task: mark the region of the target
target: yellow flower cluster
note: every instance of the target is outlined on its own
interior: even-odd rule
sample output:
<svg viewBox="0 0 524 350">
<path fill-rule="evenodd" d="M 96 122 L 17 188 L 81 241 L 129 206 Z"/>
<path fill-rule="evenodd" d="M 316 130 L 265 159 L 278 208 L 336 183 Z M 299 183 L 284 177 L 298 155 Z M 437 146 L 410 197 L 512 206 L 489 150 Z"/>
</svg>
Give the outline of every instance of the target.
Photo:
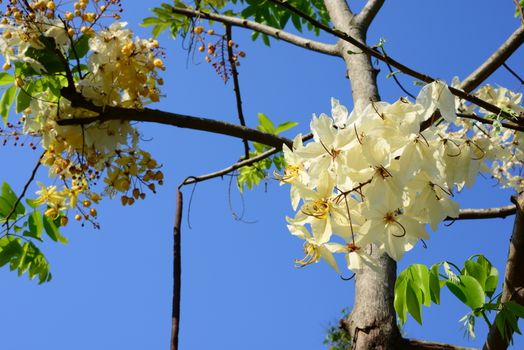
<svg viewBox="0 0 524 350">
<path fill-rule="evenodd" d="M 5 60 L 4 70 L 15 67 L 16 85 L 22 94 L 30 95 L 30 100 L 23 113 L 24 133 L 39 136 L 41 145 L 45 150 L 41 163 L 49 168 L 49 176 L 64 184 L 48 186 L 41 184 L 35 204 L 45 206 L 45 216 L 54 219 L 62 216 L 66 222 L 69 209 L 76 210 L 75 220 L 94 220 L 98 214 L 93 205 L 98 203 L 103 195 L 113 197 L 120 193 L 122 205 L 131 205 L 137 200 L 146 198 L 145 189 L 156 192 L 156 186 L 162 184 L 164 176 L 155 160 L 138 146 L 140 134 L 128 121 L 114 121 L 98 122 L 80 126 L 60 126 L 56 121 L 98 115 L 90 111 L 74 106 L 71 102 L 60 96 L 60 89 L 67 87 L 73 79 L 75 90 L 94 105 L 130 108 L 143 108 L 146 104 L 160 100 L 159 86 L 164 82 L 157 74 L 165 68 L 157 40 L 152 39 L 146 40 L 134 36 L 125 23 L 117 22 L 105 27 L 101 22 L 103 16 L 112 13 L 113 18 L 119 19 L 121 9 L 120 0 L 79 0 L 71 4 L 40 0 L 24 2 L 11 1 L 0 22 L 0 50 Z M 106 185 L 101 191 L 94 189 L 98 182 Z M 58 7 L 71 6 L 70 10 Z"/>
</svg>

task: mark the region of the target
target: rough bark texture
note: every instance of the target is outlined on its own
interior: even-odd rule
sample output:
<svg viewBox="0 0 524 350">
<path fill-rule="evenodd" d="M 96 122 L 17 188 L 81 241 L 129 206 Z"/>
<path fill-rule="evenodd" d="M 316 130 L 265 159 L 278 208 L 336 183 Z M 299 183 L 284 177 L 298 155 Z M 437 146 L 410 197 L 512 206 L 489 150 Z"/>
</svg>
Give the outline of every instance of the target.
<svg viewBox="0 0 524 350">
<path fill-rule="evenodd" d="M 385 254 L 378 256 L 376 247 L 372 253 L 379 263 L 380 269 L 376 271 L 367 268 L 360 274 L 356 276 L 355 299 L 353 309 L 345 324 L 353 339 L 353 349 L 374 349 L 378 350 L 397 349 L 401 339 L 396 323 L 396 316 L 393 303 L 394 299 L 394 287 L 396 276 L 396 263 Z M 351 87 L 355 108 L 360 108 L 366 105 L 371 100 L 375 101 L 379 99 L 379 95 L 376 82 L 377 70 L 373 68 L 370 57 L 354 46 L 344 41 L 339 41 L 338 45 L 347 67 L 347 74 L 350 80 Z M 366 29 L 364 25 L 358 23 L 344 0 L 326 0 L 325 4 L 335 28 L 345 32 L 364 43 L 366 39 Z"/>
<path fill-rule="evenodd" d="M 500 301 L 506 302 L 511 300 L 524 305 L 524 300 L 522 291 L 524 290 L 524 274 L 521 269 L 524 264 L 524 193 L 521 193 L 514 201 L 517 208 L 515 221 L 509 247 L 508 258 L 506 266 L 502 296 Z M 491 326 L 486 342 L 482 350 L 498 350 L 507 349 L 508 345 L 508 341 L 503 339 L 496 326 Z"/>
</svg>

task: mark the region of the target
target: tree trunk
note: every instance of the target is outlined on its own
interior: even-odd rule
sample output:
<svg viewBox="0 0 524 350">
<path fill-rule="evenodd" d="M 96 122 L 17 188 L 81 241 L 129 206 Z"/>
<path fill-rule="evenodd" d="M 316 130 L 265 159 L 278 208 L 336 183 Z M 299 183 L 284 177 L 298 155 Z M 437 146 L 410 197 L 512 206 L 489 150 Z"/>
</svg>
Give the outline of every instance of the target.
<svg viewBox="0 0 524 350">
<path fill-rule="evenodd" d="M 385 254 L 379 255 L 377 247 L 372 247 L 372 255 L 378 260 L 380 269 L 376 272 L 366 267 L 363 272 L 356 276 L 355 299 L 352 312 L 344 322 L 352 338 L 353 349 L 372 349 L 376 350 L 397 349 L 401 339 L 400 333 L 397 326 L 394 305 L 394 287 L 396 276 L 396 262 Z M 371 101 L 379 101 L 379 96 L 376 82 L 377 70 L 373 68 L 370 57 L 352 45 L 344 41 L 339 41 L 338 46 L 345 61 L 355 107 L 357 111 Z M 365 44 L 367 27 L 363 24 L 358 22 L 351 12 L 345 0 L 325 0 L 325 4 L 332 22 L 337 30 L 342 30 Z"/>
<path fill-rule="evenodd" d="M 503 303 L 511 301 L 524 305 L 524 275 L 521 269 L 524 263 L 524 193 L 521 193 L 513 199 L 517 209 L 511 238 L 510 242 L 503 287 L 501 302 Z M 504 339 L 495 325 L 491 325 L 488 336 L 482 350 L 502 350 L 508 348 L 513 331 L 508 328 L 506 338 Z M 501 316 L 497 315 L 497 319 Z"/>
</svg>

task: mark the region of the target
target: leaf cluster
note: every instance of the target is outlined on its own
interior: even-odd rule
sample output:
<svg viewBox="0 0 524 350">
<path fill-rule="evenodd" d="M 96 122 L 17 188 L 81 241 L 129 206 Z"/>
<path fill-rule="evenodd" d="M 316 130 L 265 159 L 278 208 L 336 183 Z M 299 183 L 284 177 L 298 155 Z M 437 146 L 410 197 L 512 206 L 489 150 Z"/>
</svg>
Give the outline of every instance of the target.
<svg viewBox="0 0 524 350">
<path fill-rule="evenodd" d="M 26 200 L 29 210 L 20 202 L 14 192 L 8 184 L 4 182 L 1 187 L 0 204 L 0 221 L 5 228 L 0 237 L 0 268 L 8 264 L 11 271 L 17 270 L 19 276 L 27 272 L 29 278 L 33 279 L 38 276 L 39 284 L 50 281 L 52 277 L 49 264 L 47 260 L 39 248 L 35 245 L 34 241 L 43 242 L 43 235 L 44 233 L 55 242 L 67 243 L 67 239 L 59 233 L 62 218 L 61 216 L 51 219 L 37 210 L 38 205 L 31 200 Z"/>
<path fill-rule="evenodd" d="M 430 267 L 420 264 L 411 265 L 399 274 L 395 286 L 395 298 L 394 305 L 401 324 L 406 323 L 408 313 L 420 324 L 422 324 L 422 305 L 429 307 L 432 303 L 440 305 L 440 292 L 444 286 L 458 299 L 471 310 L 462 318 L 467 334 L 474 337 L 475 319 L 481 317 L 491 327 L 488 316 L 489 312 L 497 312 L 495 324 L 504 338 L 509 340 L 513 332 L 521 334 L 518 325 L 518 318 L 524 318 L 524 307 L 512 301 L 502 303 L 499 294 L 495 296 L 495 292 L 498 284 L 499 274 L 497 270 L 484 255 L 475 255 L 465 261 L 463 268 L 459 269 L 455 264 L 448 262 L 439 263 Z"/>
</svg>

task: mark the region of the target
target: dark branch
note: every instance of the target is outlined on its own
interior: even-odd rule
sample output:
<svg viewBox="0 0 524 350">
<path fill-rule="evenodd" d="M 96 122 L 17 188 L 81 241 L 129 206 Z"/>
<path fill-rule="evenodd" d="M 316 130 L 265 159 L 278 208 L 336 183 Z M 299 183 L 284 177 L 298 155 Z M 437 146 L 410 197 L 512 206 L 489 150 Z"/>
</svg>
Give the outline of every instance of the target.
<svg viewBox="0 0 524 350">
<path fill-rule="evenodd" d="M 516 211 L 515 205 L 508 205 L 508 206 L 489 208 L 474 209 L 470 208 L 466 209 L 460 209 L 458 218 L 453 218 L 449 217 L 444 220 L 446 221 L 464 220 L 473 219 L 478 219 L 501 218 L 505 218 L 508 216 L 515 215 Z"/>
<path fill-rule="evenodd" d="M 522 44 L 524 41 L 524 26 L 521 25 L 489 58 L 465 79 L 461 82 L 460 88 L 466 92 L 469 92 L 473 90 L 478 86 L 503 64 Z"/>
<path fill-rule="evenodd" d="M 496 120 L 490 119 L 486 119 L 481 117 L 474 114 L 470 114 L 458 113 L 457 114 L 458 117 L 463 118 L 475 120 L 485 124 L 489 124 L 492 125 L 495 121 Z M 524 131 L 524 126 L 517 125 L 504 122 L 500 122 L 502 126 L 508 129 L 519 131 Z"/>
<path fill-rule="evenodd" d="M 285 0 L 268 0 L 298 15 L 303 18 L 315 27 L 333 35 L 353 45 L 367 54 L 393 66 L 402 72 L 422 81 L 429 84 L 437 80 L 436 79 L 428 75 L 419 72 L 399 62 L 388 56 L 383 55 L 377 50 L 368 46 L 344 32 L 336 29 L 333 29 L 325 25 L 291 5 Z M 460 98 L 468 101 L 497 115 L 503 115 L 510 118 L 512 117 L 496 106 L 456 88 L 448 86 L 449 89 L 452 94 Z"/>
<path fill-rule="evenodd" d="M 231 73 L 233 78 L 238 118 L 241 126 L 246 126 L 245 120 L 243 112 L 241 95 L 240 90 L 240 86 L 238 76 L 238 72 L 236 64 L 237 63 L 234 57 L 233 49 L 232 32 L 230 25 L 226 25 L 226 35 L 228 58 L 231 69 Z M 249 145 L 247 140 L 243 139 L 245 158 L 249 158 Z"/>
<path fill-rule="evenodd" d="M 79 93 L 73 92 L 66 88 L 61 91 L 63 97 L 71 101 L 73 107 L 80 107 L 100 114 L 95 117 L 91 117 L 68 119 L 62 119 L 57 121 L 57 125 L 83 125 L 95 122 L 102 122 L 112 120 L 119 120 L 151 122 L 204 131 L 231 136 L 260 143 L 281 149 L 283 144 L 292 145 L 292 141 L 286 138 L 257 130 L 221 121 L 184 115 L 153 109 L 132 109 L 108 106 L 102 107 L 97 106 L 88 101 Z"/>
<path fill-rule="evenodd" d="M 227 174 L 243 167 L 252 165 L 257 162 L 261 161 L 279 152 L 281 150 L 274 148 L 272 148 L 267 151 L 255 157 L 250 158 L 236 163 L 228 167 L 215 172 L 214 172 L 196 177 L 192 176 L 183 181 L 182 186 L 196 183 L 223 176 Z M 303 136 L 302 141 L 306 141 L 311 139 L 313 136 L 311 133 Z"/>
<path fill-rule="evenodd" d="M 241 27 L 253 30 L 287 42 L 300 47 L 321 53 L 333 56 L 340 56 L 338 48 L 334 45 L 319 42 L 301 37 L 284 31 L 267 25 L 244 19 L 217 14 L 198 11 L 185 8 L 178 8 L 176 7 L 172 9 L 173 13 L 182 15 L 193 18 L 200 18 L 220 22 L 228 25 Z"/>
<path fill-rule="evenodd" d="M 524 266 L 524 196 L 522 193 L 516 198 L 512 196 L 512 200 L 515 204 L 517 209 L 513 230 L 510 242 L 502 293 L 501 298 L 501 303 L 505 303 L 509 301 L 513 301 L 524 306 L 524 301 L 521 293 L 524 288 L 524 275 L 522 272 L 522 266 Z M 511 327 L 506 327 L 506 338 L 503 338 L 498 329 L 496 324 L 501 315 L 497 314 L 495 321 L 490 328 L 483 350 L 500 350 L 507 349 L 509 342 L 513 334 Z"/>
<path fill-rule="evenodd" d="M 5 218 L 3 223 L 2 226 L 6 226 L 9 231 L 9 221 L 14 213 L 16 212 L 16 209 L 19 204 L 24 197 L 30 185 L 34 179 L 38 170 L 41 165 L 41 161 L 45 153 L 44 151 L 39 158 L 34 168 L 33 169 L 29 179 L 26 182 L 23 188 L 22 192 L 17 198 L 17 199 L 14 204 L 9 213 Z"/>
<path fill-rule="evenodd" d="M 520 84 L 524 85 L 524 79 L 523 79 L 512 69 L 505 63 L 503 63 L 503 67 L 520 82 Z"/>
<path fill-rule="evenodd" d="M 183 195 L 179 188 L 176 195 L 176 206 L 175 221 L 173 235 L 173 286 L 172 309 L 172 322 L 171 345 L 171 350 L 178 350 L 178 341 L 180 318 L 181 283 L 181 231 L 183 207 Z"/>
<path fill-rule="evenodd" d="M 385 0 L 368 0 L 365 6 L 355 18 L 356 24 L 362 28 L 367 29 L 370 25 L 384 3 Z"/>
</svg>

